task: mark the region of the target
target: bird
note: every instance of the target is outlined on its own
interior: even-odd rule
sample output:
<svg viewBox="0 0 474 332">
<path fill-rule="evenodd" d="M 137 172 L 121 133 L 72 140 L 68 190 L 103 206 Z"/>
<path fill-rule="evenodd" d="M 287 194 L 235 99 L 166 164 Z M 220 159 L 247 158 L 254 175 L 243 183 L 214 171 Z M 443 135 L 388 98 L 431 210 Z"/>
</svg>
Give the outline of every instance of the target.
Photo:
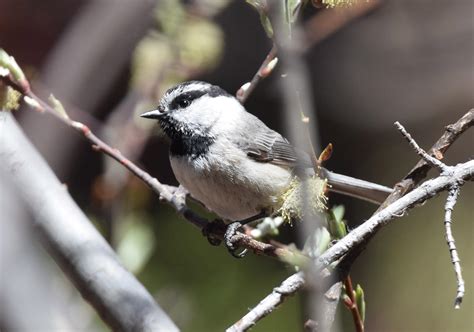
<svg viewBox="0 0 474 332">
<path fill-rule="evenodd" d="M 200 202 L 208 209 L 229 223 L 224 239 L 230 252 L 236 251 L 229 238 L 244 224 L 275 213 L 281 205 L 281 196 L 287 189 L 299 170 L 307 169 L 311 173 L 313 166 L 309 155 L 297 149 L 284 137 L 276 131 L 271 129 L 256 116 L 248 112 L 236 98 L 218 86 L 203 81 L 187 81 L 172 87 L 166 91 L 160 100 L 156 109 L 140 114 L 143 118 L 157 120 L 160 129 L 170 141 L 169 156 L 171 167 L 177 180 L 189 193 L 192 197 Z M 328 179 L 330 190 L 374 202 L 382 202 L 393 189 L 336 173 L 321 168 L 321 176 Z"/>
</svg>

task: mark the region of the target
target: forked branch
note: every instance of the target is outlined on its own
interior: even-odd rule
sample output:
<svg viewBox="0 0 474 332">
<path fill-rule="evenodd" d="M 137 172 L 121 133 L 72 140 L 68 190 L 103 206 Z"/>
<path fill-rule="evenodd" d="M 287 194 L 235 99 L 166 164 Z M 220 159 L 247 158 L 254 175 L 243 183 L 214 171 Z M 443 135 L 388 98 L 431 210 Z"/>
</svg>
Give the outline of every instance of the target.
<svg viewBox="0 0 474 332">
<path fill-rule="evenodd" d="M 401 217 L 410 209 L 421 204 L 443 191 L 452 191 L 453 186 L 458 188 L 466 182 L 474 180 L 474 160 L 452 166 L 441 166 L 445 171 L 439 176 L 425 182 L 417 188 L 376 213 L 365 222 L 356 228 L 321 255 L 316 261 L 316 267 L 320 271 L 348 254 L 353 250 L 358 250 L 360 246 L 366 243 L 383 227 L 395 219 Z M 306 283 L 302 272 L 298 272 L 282 282 L 281 286 L 277 288 L 242 318 L 230 327 L 227 331 L 245 331 L 274 310 L 291 294 L 285 292 L 284 296 L 275 291 L 284 285 L 284 289 L 290 289 L 292 294 L 300 290 Z M 458 282 L 458 290 L 454 307 L 459 307 L 464 291 L 464 282 L 461 275 L 459 260 L 451 233 L 447 231 L 446 236 Z M 461 120 L 456 123 L 463 127 L 469 127 L 474 119 L 470 115 L 474 113 L 471 109 Z M 451 139 L 445 147 L 446 150 L 450 145 L 464 129 Z M 450 230 L 451 219 L 449 214 L 446 218 L 447 222 L 446 227 Z M 447 213 L 455 204 L 451 203 L 446 208 Z M 451 192 L 449 202 L 453 201 L 454 193 Z M 465 122 L 466 118 L 470 119 L 468 126 Z M 431 161 L 431 157 L 426 159 Z"/>
</svg>

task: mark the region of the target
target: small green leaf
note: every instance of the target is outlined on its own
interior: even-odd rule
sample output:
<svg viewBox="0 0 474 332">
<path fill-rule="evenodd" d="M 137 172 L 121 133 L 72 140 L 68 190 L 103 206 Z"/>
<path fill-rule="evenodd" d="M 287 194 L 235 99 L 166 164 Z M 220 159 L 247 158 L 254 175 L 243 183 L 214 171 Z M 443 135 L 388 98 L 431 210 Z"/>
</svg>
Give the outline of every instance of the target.
<svg viewBox="0 0 474 332">
<path fill-rule="evenodd" d="M 273 28 L 271 22 L 266 13 L 262 12 L 260 12 L 260 20 L 263 27 L 268 37 L 271 38 L 273 37 Z"/>
<path fill-rule="evenodd" d="M 344 216 L 345 211 L 345 207 L 342 205 L 337 205 L 332 208 L 331 211 L 333 218 L 337 221 L 342 221 Z"/>
<path fill-rule="evenodd" d="M 26 78 L 23 72 L 17 63 L 15 59 L 2 49 L 0 49 L 0 66 L 5 68 L 8 69 L 13 78 L 18 82 L 26 80 Z"/>
<path fill-rule="evenodd" d="M 271 38 L 273 37 L 273 28 L 270 20 L 267 14 L 268 14 L 268 9 L 267 0 L 246 0 L 246 2 L 250 5 L 258 12 L 262 26 L 264 29 L 268 37 Z"/>
<path fill-rule="evenodd" d="M 318 256 L 320 255 L 327 250 L 331 241 L 330 235 L 327 229 L 323 227 L 319 228 L 316 233 L 317 254 Z"/>
<path fill-rule="evenodd" d="M 337 234 L 339 239 L 340 239 L 347 235 L 347 228 L 345 223 L 343 222 L 345 221 L 339 221 L 341 222 L 337 222 Z"/>
<path fill-rule="evenodd" d="M 55 98 L 53 94 L 50 94 L 50 95 L 48 99 L 50 102 L 54 110 L 65 119 L 69 119 L 69 117 L 61 102 L 56 98 Z"/>
<path fill-rule="evenodd" d="M 8 69 L 10 58 L 8 54 L 2 49 L 0 47 L 0 66 L 5 68 Z"/>
<path fill-rule="evenodd" d="M 346 226 L 343 221 L 338 221 L 330 215 L 328 222 L 328 225 L 329 231 L 333 238 L 337 239 L 341 239 L 342 238 L 347 234 L 346 227 Z"/>
<path fill-rule="evenodd" d="M 296 21 L 298 14 L 300 8 L 302 4 L 302 0 L 286 0 L 285 13 L 286 19 L 288 24 L 292 24 Z"/>
<path fill-rule="evenodd" d="M 296 246 L 289 245 L 288 247 L 287 245 L 287 253 L 284 254 L 279 256 L 280 260 L 289 264 L 297 268 L 297 270 L 303 269 L 307 267 L 311 262 L 311 260 L 297 249 Z"/>
<path fill-rule="evenodd" d="M 364 323 L 365 319 L 366 304 L 365 301 L 364 292 L 360 284 L 357 284 L 357 286 L 355 292 L 356 303 L 362 320 Z"/>
</svg>

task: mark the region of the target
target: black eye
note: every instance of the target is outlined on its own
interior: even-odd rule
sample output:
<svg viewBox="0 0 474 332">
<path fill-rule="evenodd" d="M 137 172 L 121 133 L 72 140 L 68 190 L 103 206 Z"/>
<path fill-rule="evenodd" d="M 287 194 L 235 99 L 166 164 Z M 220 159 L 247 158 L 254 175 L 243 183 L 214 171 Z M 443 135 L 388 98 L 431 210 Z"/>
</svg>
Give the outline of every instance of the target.
<svg viewBox="0 0 474 332">
<path fill-rule="evenodd" d="M 180 109 L 188 107 L 192 102 L 192 100 L 191 96 L 187 93 L 179 95 L 178 96 L 174 98 L 170 105 L 170 109 Z"/>
<path fill-rule="evenodd" d="M 185 108 L 189 106 L 198 99 L 207 93 L 207 91 L 203 90 L 191 90 L 193 91 L 188 91 L 177 96 L 171 101 L 170 105 L 170 109 L 172 110 Z"/>
<path fill-rule="evenodd" d="M 184 108 L 190 105 L 191 103 L 187 96 L 183 96 L 185 95 L 179 97 L 183 97 L 177 100 L 177 104 L 180 108 Z"/>
</svg>

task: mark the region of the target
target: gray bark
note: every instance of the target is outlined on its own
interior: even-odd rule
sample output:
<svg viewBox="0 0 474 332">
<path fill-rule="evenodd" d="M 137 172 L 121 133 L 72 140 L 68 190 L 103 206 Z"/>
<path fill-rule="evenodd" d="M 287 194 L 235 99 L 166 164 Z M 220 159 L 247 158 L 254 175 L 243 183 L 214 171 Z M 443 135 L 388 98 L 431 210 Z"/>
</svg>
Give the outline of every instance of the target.
<svg viewBox="0 0 474 332">
<path fill-rule="evenodd" d="M 85 299 L 94 307 L 104 321 L 115 331 L 178 331 L 177 327 L 156 303 L 153 298 L 136 278 L 119 263 L 117 256 L 67 192 L 67 188 L 59 181 L 20 129 L 11 114 L 0 111 L 0 168 L 7 174 L 35 218 L 35 226 L 55 260 L 75 285 Z"/>
</svg>

